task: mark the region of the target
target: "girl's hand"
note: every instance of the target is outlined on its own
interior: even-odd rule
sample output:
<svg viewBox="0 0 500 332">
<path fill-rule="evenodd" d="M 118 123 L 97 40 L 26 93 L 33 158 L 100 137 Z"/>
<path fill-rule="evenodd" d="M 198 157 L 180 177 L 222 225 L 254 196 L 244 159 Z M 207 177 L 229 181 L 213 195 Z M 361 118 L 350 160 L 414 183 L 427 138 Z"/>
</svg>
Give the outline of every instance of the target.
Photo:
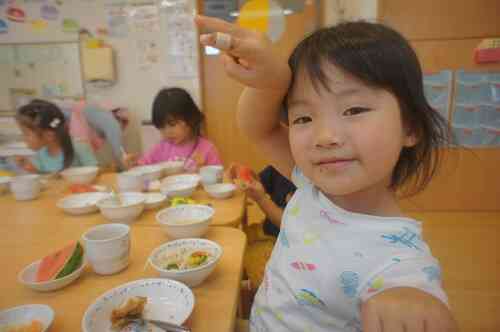
<svg viewBox="0 0 500 332">
<path fill-rule="evenodd" d="M 204 165 L 204 160 L 203 156 L 199 151 L 195 151 L 192 156 L 191 158 L 196 164 L 197 169 L 198 169 Z"/>
<path fill-rule="evenodd" d="M 260 181 L 254 180 L 252 180 L 252 181 L 241 186 L 242 188 L 250 198 L 256 202 L 260 201 L 266 197 L 266 193 L 264 188 Z"/>
<path fill-rule="evenodd" d="M 16 156 L 15 159 L 17 166 L 24 170 L 28 172 L 33 173 L 37 172 L 37 170 L 36 168 L 27 157 L 21 156 Z"/>
<path fill-rule="evenodd" d="M 124 153 L 122 157 L 123 159 L 123 164 L 126 169 L 128 169 L 136 165 L 137 165 L 138 156 L 134 154 Z"/>
<path fill-rule="evenodd" d="M 393 288 L 382 292 L 374 296 L 362 304 L 361 310 L 362 324 L 364 332 L 455 332 L 459 330 L 449 310 L 440 300 L 429 294 L 414 288 Z"/>
<path fill-rule="evenodd" d="M 235 181 L 237 178 L 237 172 L 239 165 L 234 163 L 231 163 L 229 167 L 225 172 L 224 178 L 227 178 L 231 183 L 235 183 Z"/>
<path fill-rule="evenodd" d="M 200 35 L 200 40 L 201 44 L 218 48 L 223 52 L 221 55 L 225 70 L 230 77 L 247 86 L 262 90 L 283 92 L 287 90 L 290 82 L 291 73 L 286 60 L 280 56 L 273 50 L 271 41 L 262 33 L 244 29 L 238 26 L 216 18 L 201 16 L 197 16 L 195 21 L 199 28 L 203 30 L 207 29 L 214 32 Z M 226 41 L 223 43 L 218 41 L 218 37 L 221 41 L 223 36 Z"/>
</svg>

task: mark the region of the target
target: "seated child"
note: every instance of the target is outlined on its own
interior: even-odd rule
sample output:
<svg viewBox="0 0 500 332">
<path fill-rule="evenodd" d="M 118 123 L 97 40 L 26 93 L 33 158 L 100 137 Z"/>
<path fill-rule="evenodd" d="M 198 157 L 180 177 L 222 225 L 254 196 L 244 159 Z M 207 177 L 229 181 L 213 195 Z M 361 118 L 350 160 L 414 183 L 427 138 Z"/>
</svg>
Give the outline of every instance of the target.
<svg viewBox="0 0 500 332">
<path fill-rule="evenodd" d="M 17 165 L 27 172 L 46 173 L 55 173 L 72 166 L 95 166 L 98 164 L 90 146 L 82 142 L 73 142 L 69 134 L 64 115 L 56 105 L 45 101 L 32 101 L 32 102 L 19 108 L 16 115 L 16 121 L 23 134 L 23 138 L 28 147 L 36 152 L 34 156 L 29 158 L 25 157 L 17 157 Z"/>
<path fill-rule="evenodd" d="M 163 140 L 153 147 L 139 159 L 133 154 L 125 155 L 124 162 L 127 168 L 131 167 L 135 165 L 142 165 L 153 164 L 165 161 L 183 160 L 185 170 L 195 172 L 200 167 L 206 165 L 221 165 L 222 163 L 216 148 L 209 140 L 200 135 L 204 116 L 201 112 L 188 92 L 181 88 L 174 87 L 160 90 L 155 98 L 152 110 L 152 120 L 153 124 L 161 133 Z"/>
<path fill-rule="evenodd" d="M 284 208 L 296 189 L 295 185 L 282 175 L 272 166 L 268 166 L 261 171 L 258 175 L 252 174 L 250 181 L 244 181 L 238 178 L 238 170 L 241 166 L 232 164 L 229 169 L 228 174 L 229 178 L 235 182 L 239 183 L 241 188 L 246 192 L 247 196 L 257 203 L 265 215 L 265 221 L 261 224 L 245 226 L 245 233 L 247 234 L 248 244 L 244 260 L 244 268 L 251 284 L 251 289 L 255 290 L 260 284 L 262 280 L 266 263 L 269 258 L 280 229 L 280 225 Z"/>
</svg>

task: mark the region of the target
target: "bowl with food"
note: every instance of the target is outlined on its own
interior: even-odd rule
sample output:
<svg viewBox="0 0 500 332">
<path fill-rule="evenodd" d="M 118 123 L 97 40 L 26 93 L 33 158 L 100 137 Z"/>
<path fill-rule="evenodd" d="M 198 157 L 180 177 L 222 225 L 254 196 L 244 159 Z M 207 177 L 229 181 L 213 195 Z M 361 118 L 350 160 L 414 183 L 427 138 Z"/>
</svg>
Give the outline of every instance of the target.
<svg viewBox="0 0 500 332">
<path fill-rule="evenodd" d="M 223 251 L 221 246 L 215 242 L 205 239 L 193 238 L 191 239 L 181 239 L 168 242 L 153 250 L 148 260 L 149 264 L 158 272 L 161 277 L 172 279 L 182 282 L 191 287 L 195 287 L 201 284 L 213 271 L 221 257 Z"/>
<path fill-rule="evenodd" d="M 31 332 L 44 332 L 48 331 L 54 319 L 55 314 L 53 310 L 50 306 L 41 304 L 30 304 L 15 307 L 0 311 L 0 331 L 5 332 L 30 331 Z"/>
<path fill-rule="evenodd" d="M 143 193 L 137 192 L 126 192 L 122 193 L 117 193 L 113 194 L 108 197 L 98 201 L 97 205 L 100 211 L 105 218 L 112 222 L 129 224 L 136 220 L 142 213 L 145 207 L 146 197 Z"/>
<path fill-rule="evenodd" d="M 82 167 L 71 167 L 64 170 L 60 173 L 64 180 L 65 180 L 72 184 L 89 184 L 93 182 L 98 174 L 99 168 L 95 166 L 86 166 Z"/>
<path fill-rule="evenodd" d="M 195 299 L 191 290 L 184 284 L 174 280 L 159 278 L 141 279 L 126 283 L 108 291 L 95 300 L 88 308 L 84 314 L 82 321 L 82 332 L 119 331 L 162 331 L 146 323 L 142 327 L 138 321 L 154 320 L 180 326 L 174 331 L 184 331 L 180 325 L 184 323 L 193 311 Z"/>
<path fill-rule="evenodd" d="M 26 267 L 19 273 L 18 278 L 19 282 L 27 287 L 40 292 L 47 292 L 60 289 L 70 284 L 78 278 L 82 273 L 86 264 L 84 252 L 83 248 L 79 242 L 72 242 L 63 248 L 43 258 L 32 263 Z"/>
<path fill-rule="evenodd" d="M 215 212 L 213 208 L 205 205 L 195 204 L 184 204 L 171 207 L 169 207 L 158 212 L 155 218 L 168 237 L 174 239 L 198 237 L 202 236 L 207 232 L 213 216 Z"/>
</svg>

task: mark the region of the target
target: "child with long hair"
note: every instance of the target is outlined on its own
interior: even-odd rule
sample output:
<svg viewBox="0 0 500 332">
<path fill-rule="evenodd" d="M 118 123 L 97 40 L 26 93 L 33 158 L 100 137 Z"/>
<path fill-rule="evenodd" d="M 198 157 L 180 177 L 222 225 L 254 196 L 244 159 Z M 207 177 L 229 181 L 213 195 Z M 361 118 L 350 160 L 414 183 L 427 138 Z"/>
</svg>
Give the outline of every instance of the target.
<svg viewBox="0 0 500 332">
<path fill-rule="evenodd" d="M 222 163 L 216 148 L 214 144 L 202 136 L 201 132 L 204 116 L 195 103 L 191 96 L 186 90 L 176 87 L 161 89 L 154 99 L 152 110 L 152 123 L 160 132 L 162 137 L 162 141 L 154 146 L 145 154 L 137 160 L 136 156 L 132 154 L 127 155 L 124 159 L 126 166 L 142 165 L 153 164 L 165 161 L 184 160 L 184 168 L 189 171 L 195 171 L 200 167 L 206 165 L 221 165 Z"/>
<path fill-rule="evenodd" d="M 225 71 L 228 75 L 246 86 L 240 98 L 237 116 L 240 128 L 271 160 L 280 173 L 290 178 L 297 187 L 283 214 L 279 236 L 266 268 L 264 279 L 255 297 L 250 322 L 250 331 L 306 331 L 429 332 L 456 331 L 456 325 L 447 304 L 447 298 L 441 284 L 441 272 L 439 264 L 422 238 L 421 223 L 405 216 L 398 205 L 397 190 L 407 189 L 422 190 L 436 171 L 439 149 L 447 143 L 447 126 L 438 113 L 432 109 L 424 97 L 421 68 L 415 52 L 398 32 L 381 24 L 362 22 L 348 22 L 316 31 L 298 44 L 287 62 L 273 52 L 270 41 L 263 35 L 214 18 L 196 17 L 199 28 L 215 31 L 200 37 L 201 44 L 221 48 Z"/>
<path fill-rule="evenodd" d="M 97 161 L 90 146 L 82 142 L 73 142 L 69 134 L 64 115 L 57 106 L 49 102 L 42 100 L 36 100 L 19 108 L 16 115 L 16 121 L 22 132 L 24 140 L 29 148 L 35 151 L 35 155 L 31 158 L 19 157 L 17 159 L 18 166 L 28 172 L 47 173 L 55 173 L 72 166 L 97 166 Z"/>
</svg>

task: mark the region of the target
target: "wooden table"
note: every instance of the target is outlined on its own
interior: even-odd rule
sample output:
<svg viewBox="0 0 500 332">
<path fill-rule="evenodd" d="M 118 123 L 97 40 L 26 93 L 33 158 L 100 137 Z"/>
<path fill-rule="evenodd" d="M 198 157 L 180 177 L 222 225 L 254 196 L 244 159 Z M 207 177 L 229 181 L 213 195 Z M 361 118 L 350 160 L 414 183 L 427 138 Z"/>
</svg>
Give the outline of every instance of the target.
<svg viewBox="0 0 500 332">
<path fill-rule="evenodd" d="M 500 332 L 500 212 L 412 212 L 408 214 L 423 223 L 423 236 L 428 243 L 435 257 L 439 259 L 442 269 L 444 287 L 448 295 L 450 304 L 455 317 L 458 321 L 461 332 Z"/>
<path fill-rule="evenodd" d="M 67 287 L 57 291 L 46 293 L 36 292 L 21 285 L 17 280 L 17 275 L 25 266 L 74 240 L 79 239 L 84 232 L 94 225 L 107 222 L 99 213 L 82 216 L 70 216 L 65 214 L 55 206 L 56 201 L 64 196 L 66 186 L 59 180 L 50 185 L 36 201 L 16 202 L 11 194 L 0 196 L 0 208 L 3 239 L 0 243 L 0 265 L 4 270 L 0 275 L 0 310 L 23 304 L 41 303 L 50 305 L 55 311 L 56 317 L 51 332 L 80 331 L 82 317 L 89 305 L 105 292 L 124 283 L 143 278 L 159 277 L 152 268 L 144 268 L 146 259 L 153 249 L 169 240 L 154 220 L 155 211 L 149 211 L 142 215 L 139 220 L 131 225 L 132 248 L 131 253 L 131 263 L 127 269 L 115 275 L 109 276 L 101 276 L 96 274 L 88 267 L 77 281 Z M 238 303 L 246 236 L 240 229 L 229 227 L 211 227 L 205 237 L 220 244 L 223 249 L 222 257 L 212 274 L 199 286 L 193 289 L 195 297 L 195 308 L 187 323 L 194 331 L 233 331 Z M 239 209 L 243 209 L 244 195 L 238 192 L 234 199 L 210 202 L 216 208 L 215 224 L 226 225 L 239 222 Z M 195 198 L 199 200 L 205 197 L 202 193 L 196 193 Z"/>
<path fill-rule="evenodd" d="M 95 224 L 109 222 L 99 213 L 81 216 L 74 216 L 66 214 L 55 206 L 58 200 L 70 194 L 67 183 L 62 180 L 49 180 L 47 184 L 47 188 L 41 192 L 40 197 L 32 201 L 16 201 L 12 194 L 8 194 L 0 197 L 0 210 L 6 219 L 1 223 L 22 223 L 26 225 L 32 225 L 45 222 L 37 217 L 42 213 L 44 217 L 53 223 L 70 224 L 76 223 Z M 239 190 L 235 192 L 234 196 L 228 199 L 216 199 L 209 197 L 207 193 L 199 187 L 192 197 L 196 201 L 203 204 L 209 204 L 216 210 L 212 222 L 212 226 L 223 226 L 238 227 L 241 223 L 244 216 L 245 202 L 245 196 L 243 192 Z M 159 209 L 145 211 L 134 223 L 138 225 L 157 226 L 155 216 Z M 111 173 L 99 175 L 97 183 L 102 185 L 115 187 L 115 174 Z"/>
</svg>

